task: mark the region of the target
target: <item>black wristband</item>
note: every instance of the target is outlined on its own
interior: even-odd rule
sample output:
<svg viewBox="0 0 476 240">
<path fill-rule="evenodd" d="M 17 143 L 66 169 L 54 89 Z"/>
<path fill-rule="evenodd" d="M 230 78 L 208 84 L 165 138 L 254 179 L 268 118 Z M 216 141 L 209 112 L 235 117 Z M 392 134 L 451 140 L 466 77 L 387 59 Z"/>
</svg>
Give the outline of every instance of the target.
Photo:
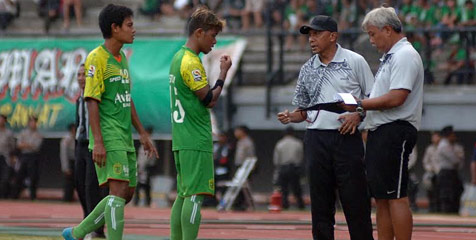
<svg viewBox="0 0 476 240">
<path fill-rule="evenodd" d="M 224 84 L 224 80 L 218 79 L 215 83 L 214 87 L 211 89 L 213 90 L 217 88 L 218 86 L 222 88 L 223 89 Z"/>
</svg>

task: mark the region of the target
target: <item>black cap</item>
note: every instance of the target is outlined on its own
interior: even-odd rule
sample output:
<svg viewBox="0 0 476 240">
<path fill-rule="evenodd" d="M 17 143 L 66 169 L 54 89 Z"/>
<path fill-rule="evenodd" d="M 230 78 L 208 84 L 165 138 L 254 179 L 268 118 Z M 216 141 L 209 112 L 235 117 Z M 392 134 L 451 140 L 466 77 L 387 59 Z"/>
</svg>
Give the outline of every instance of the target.
<svg viewBox="0 0 476 240">
<path fill-rule="evenodd" d="M 337 23 L 332 17 L 323 15 L 318 15 L 311 19 L 310 24 L 301 26 L 300 31 L 301 34 L 308 34 L 311 29 L 318 31 L 325 31 L 336 32 L 338 31 L 337 24 Z"/>
</svg>

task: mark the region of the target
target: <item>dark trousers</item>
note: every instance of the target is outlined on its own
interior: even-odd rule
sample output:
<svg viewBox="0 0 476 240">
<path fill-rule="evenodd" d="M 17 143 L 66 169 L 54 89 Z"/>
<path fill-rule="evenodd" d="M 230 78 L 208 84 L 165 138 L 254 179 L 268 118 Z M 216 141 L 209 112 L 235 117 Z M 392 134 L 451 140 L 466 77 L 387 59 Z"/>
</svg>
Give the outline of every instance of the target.
<svg viewBox="0 0 476 240">
<path fill-rule="evenodd" d="M 7 198 L 8 196 L 9 190 L 9 186 L 10 172 L 10 168 L 6 161 L 8 160 L 2 155 L 0 155 L 0 198 Z"/>
<path fill-rule="evenodd" d="M 63 197 L 63 201 L 64 201 L 68 202 L 73 201 L 75 184 L 74 177 L 74 161 L 70 161 L 70 166 L 73 166 L 71 170 L 71 174 L 70 175 L 64 174 Z"/>
<path fill-rule="evenodd" d="M 134 205 L 138 206 L 137 205 L 139 204 L 140 196 L 140 190 L 143 189 L 145 193 L 145 204 L 146 206 L 150 206 L 151 202 L 151 190 L 150 179 L 148 179 L 146 183 L 144 183 L 138 182 L 135 190 L 134 199 Z"/>
<path fill-rule="evenodd" d="M 439 191 L 437 180 L 437 175 L 434 175 L 431 179 L 431 188 L 427 190 L 427 194 L 429 202 L 429 210 L 432 214 L 433 213 L 439 212 L 439 199 L 438 195 Z"/>
<path fill-rule="evenodd" d="M 439 205 L 439 210 L 444 213 L 458 213 L 460 205 L 460 198 L 463 192 L 463 186 L 461 181 L 458 175 L 458 171 L 450 169 L 443 169 L 437 174 Z"/>
<path fill-rule="evenodd" d="M 292 191 L 295 197 L 297 203 L 297 207 L 301 209 L 305 208 L 302 196 L 302 188 L 300 182 L 301 175 L 301 171 L 300 167 L 293 164 L 286 164 L 279 167 L 278 184 L 280 185 L 282 194 L 282 204 L 284 209 L 289 208 L 289 202 L 288 198 L 290 190 Z"/>
<path fill-rule="evenodd" d="M 92 153 L 89 151 L 87 142 L 77 142 L 75 152 L 76 157 L 75 164 L 75 185 L 78 195 L 83 211 L 84 217 L 88 216 L 96 206 L 102 199 L 108 195 L 108 188 L 104 187 L 100 189 L 95 169 L 94 163 L 92 159 Z M 103 234 L 104 230 L 102 226 L 101 228 L 97 229 L 95 233 Z"/>
<path fill-rule="evenodd" d="M 14 198 L 19 198 L 19 197 L 24 187 L 25 178 L 29 180 L 30 199 L 35 201 L 36 197 L 37 186 L 39 178 L 39 159 L 40 155 L 37 153 L 29 153 L 25 154 L 20 154 L 20 166 L 15 183 Z"/>
<path fill-rule="evenodd" d="M 313 130 L 307 129 L 305 137 L 305 157 L 308 167 L 311 200 L 312 222 L 312 233 L 314 239 L 325 240 L 334 240 L 335 208 L 335 204 L 336 198 L 335 189 L 337 189 L 346 219 L 349 230 L 351 240 L 369 240 L 373 239 L 372 232 L 373 230 L 370 215 L 370 199 L 367 186 L 363 160 L 364 154 L 363 144 L 360 133 L 349 135 L 341 135 L 337 130 Z"/>
</svg>

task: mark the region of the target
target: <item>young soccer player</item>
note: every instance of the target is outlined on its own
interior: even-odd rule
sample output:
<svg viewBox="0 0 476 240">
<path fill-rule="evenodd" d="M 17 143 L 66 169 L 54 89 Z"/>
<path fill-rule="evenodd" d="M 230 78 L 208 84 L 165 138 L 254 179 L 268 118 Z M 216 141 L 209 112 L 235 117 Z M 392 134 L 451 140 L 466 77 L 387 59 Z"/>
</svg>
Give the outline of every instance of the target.
<svg viewBox="0 0 476 240">
<path fill-rule="evenodd" d="M 92 212 L 77 226 L 70 228 L 66 228 L 63 232 L 64 239 L 69 240 L 82 239 L 86 235 L 106 223 L 108 239 L 121 240 L 124 226 L 124 205 L 131 200 L 136 186 L 136 158 L 131 131 L 132 124 L 140 135 L 140 140 L 148 154 L 158 156 L 157 151 L 153 145 L 140 122 L 130 93 L 131 85 L 127 59 L 121 49 L 123 45 L 133 43 L 135 32 L 133 25 L 133 11 L 127 7 L 110 4 L 101 11 L 99 18 L 99 25 L 105 40 L 104 44 L 90 52 L 85 62 L 86 76 L 86 84 L 84 94 L 88 107 L 90 123 L 90 137 L 89 148 L 93 153 L 99 185 L 103 186 L 108 185 L 110 189 L 110 194 L 100 201 Z"/>
<path fill-rule="evenodd" d="M 220 58 L 220 75 L 214 86 L 210 88 L 204 68 L 198 55 L 202 52 L 206 54 L 211 51 L 216 42 L 216 37 L 223 27 L 223 22 L 212 12 L 205 8 L 198 8 L 192 15 L 188 25 L 188 39 L 185 45 L 175 54 L 170 67 L 170 78 L 172 126 L 172 144 L 177 172 L 177 196 L 172 208 L 171 219 L 171 239 L 196 239 L 199 229 L 201 217 L 200 210 L 204 195 L 214 195 L 214 176 L 213 163 L 211 121 L 209 109 L 215 105 L 221 93 L 227 73 L 232 64 L 229 56 L 225 55 Z"/>
</svg>

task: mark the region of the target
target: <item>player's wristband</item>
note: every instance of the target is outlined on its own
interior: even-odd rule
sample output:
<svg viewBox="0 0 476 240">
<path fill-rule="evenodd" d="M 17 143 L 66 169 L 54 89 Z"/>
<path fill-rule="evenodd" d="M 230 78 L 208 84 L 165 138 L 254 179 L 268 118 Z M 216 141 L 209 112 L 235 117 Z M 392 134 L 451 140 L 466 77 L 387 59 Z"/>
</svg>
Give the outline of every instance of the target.
<svg viewBox="0 0 476 240">
<path fill-rule="evenodd" d="M 213 90 L 217 88 L 217 87 L 221 87 L 223 89 L 224 84 L 224 80 L 218 79 L 215 83 L 214 87 L 211 89 Z"/>
</svg>

